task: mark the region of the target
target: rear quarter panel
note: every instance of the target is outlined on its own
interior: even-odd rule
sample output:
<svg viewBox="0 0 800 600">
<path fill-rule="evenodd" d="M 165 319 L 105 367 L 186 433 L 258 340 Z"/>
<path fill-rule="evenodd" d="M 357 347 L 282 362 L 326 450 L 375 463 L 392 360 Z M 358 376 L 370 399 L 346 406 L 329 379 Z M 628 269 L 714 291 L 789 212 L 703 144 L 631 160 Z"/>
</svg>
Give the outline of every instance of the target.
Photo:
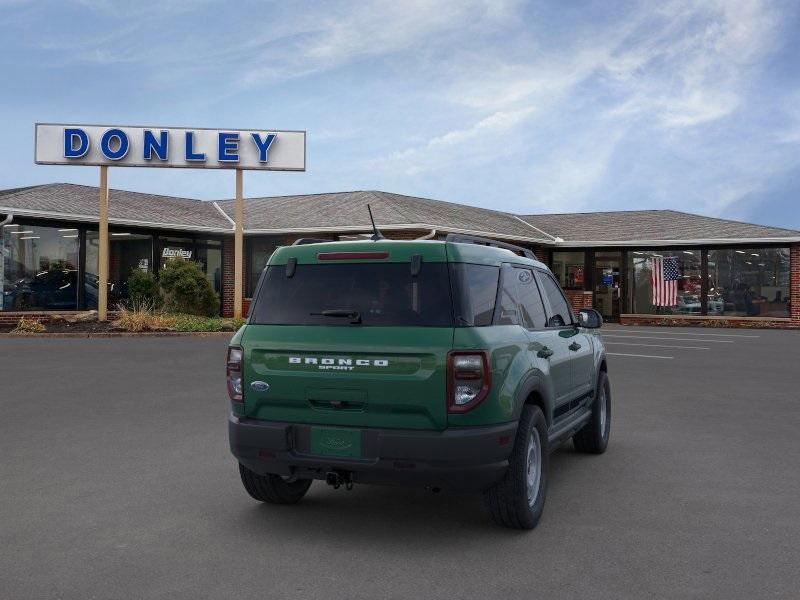
<svg viewBox="0 0 800 600">
<path fill-rule="evenodd" d="M 526 331 L 518 326 L 493 326 L 489 327 L 468 327 L 456 328 L 454 332 L 454 349 L 483 349 L 489 351 L 492 376 L 491 389 L 488 397 L 472 410 L 465 413 L 448 415 L 448 425 L 453 427 L 486 425 L 507 422 L 515 419 L 518 413 L 519 394 L 529 375 L 532 367 L 528 346 L 529 341 Z"/>
</svg>

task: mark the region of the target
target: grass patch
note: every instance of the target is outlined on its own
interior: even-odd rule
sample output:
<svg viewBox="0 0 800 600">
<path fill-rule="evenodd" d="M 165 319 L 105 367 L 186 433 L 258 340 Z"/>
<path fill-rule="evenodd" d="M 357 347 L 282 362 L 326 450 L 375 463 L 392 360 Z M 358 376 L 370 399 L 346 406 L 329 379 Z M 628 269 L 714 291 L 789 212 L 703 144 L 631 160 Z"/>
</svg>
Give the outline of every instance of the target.
<svg viewBox="0 0 800 600">
<path fill-rule="evenodd" d="M 44 324 L 40 320 L 33 318 L 21 317 L 16 326 L 11 332 L 13 334 L 42 333 L 46 331 Z"/>
<path fill-rule="evenodd" d="M 159 312 L 154 312 L 148 305 L 138 305 L 129 309 L 120 307 L 119 317 L 112 323 L 116 328 L 135 333 L 147 331 L 161 331 L 170 330 L 173 324 L 172 320 L 169 316 Z"/>
<path fill-rule="evenodd" d="M 128 308 L 120 307 L 119 317 L 114 321 L 115 328 L 135 333 L 147 331 L 205 332 L 212 332 L 235 331 L 244 324 L 244 320 L 218 317 L 206 317 L 187 314 L 164 313 L 156 310 L 146 304 Z"/>
</svg>

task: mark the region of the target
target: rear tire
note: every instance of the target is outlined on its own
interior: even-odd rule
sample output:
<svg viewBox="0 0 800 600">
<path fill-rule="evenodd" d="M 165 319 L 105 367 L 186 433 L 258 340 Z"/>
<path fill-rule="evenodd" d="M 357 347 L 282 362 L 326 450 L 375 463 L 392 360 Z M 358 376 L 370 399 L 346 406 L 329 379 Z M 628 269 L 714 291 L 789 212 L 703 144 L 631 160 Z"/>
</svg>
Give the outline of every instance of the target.
<svg viewBox="0 0 800 600">
<path fill-rule="evenodd" d="M 293 481 L 287 481 L 279 475 L 268 474 L 263 476 L 256 473 L 239 464 L 240 476 L 245 489 L 251 497 L 258 501 L 275 504 L 295 504 L 300 501 L 307 492 L 312 482 L 310 479 L 300 479 Z"/>
<path fill-rule="evenodd" d="M 509 467 L 503 479 L 497 484 L 484 492 L 484 500 L 494 522 L 505 527 L 520 529 L 533 529 L 537 524 L 543 512 L 547 487 L 549 456 L 547 443 L 548 437 L 546 421 L 540 407 L 526 405 L 523 409 L 509 463 Z"/>
<path fill-rule="evenodd" d="M 573 436 L 573 443 L 576 450 L 585 453 L 600 454 L 604 453 L 607 447 L 610 435 L 611 411 L 611 396 L 609 379 L 605 372 L 601 372 L 599 377 L 590 419 L 582 429 Z"/>
</svg>

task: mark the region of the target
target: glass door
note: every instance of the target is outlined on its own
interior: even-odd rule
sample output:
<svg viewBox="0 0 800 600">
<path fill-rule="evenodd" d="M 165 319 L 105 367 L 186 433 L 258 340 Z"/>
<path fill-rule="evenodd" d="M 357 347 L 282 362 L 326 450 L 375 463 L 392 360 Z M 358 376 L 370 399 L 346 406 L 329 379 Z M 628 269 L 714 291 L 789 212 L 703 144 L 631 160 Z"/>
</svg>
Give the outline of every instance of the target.
<svg viewBox="0 0 800 600">
<path fill-rule="evenodd" d="M 594 308 L 600 312 L 606 321 L 615 322 L 619 321 L 621 293 L 621 271 L 622 255 L 621 251 L 595 251 L 593 280 L 594 288 Z"/>
</svg>

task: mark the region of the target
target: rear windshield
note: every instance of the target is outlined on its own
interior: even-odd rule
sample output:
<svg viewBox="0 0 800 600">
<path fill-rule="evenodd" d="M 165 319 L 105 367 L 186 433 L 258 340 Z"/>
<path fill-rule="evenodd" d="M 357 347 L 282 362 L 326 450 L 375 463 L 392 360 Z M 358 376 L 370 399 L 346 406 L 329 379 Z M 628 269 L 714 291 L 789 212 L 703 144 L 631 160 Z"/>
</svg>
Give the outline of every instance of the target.
<svg viewBox="0 0 800 600">
<path fill-rule="evenodd" d="M 374 264 L 366 263 L 297 265 L 292 277 L 286 277 L 286 267 L 282 265 L 268 266 L 249 320 L 254 324 L 295 325 L 350 325 L 357 321 L 363 326 L 399 326 L 452 327 L 453 321 L 447 265 L 443 263 L 423 263 L 419 275 L 412 276 L 410 263 L 390 263 Z"/>
</svg>

